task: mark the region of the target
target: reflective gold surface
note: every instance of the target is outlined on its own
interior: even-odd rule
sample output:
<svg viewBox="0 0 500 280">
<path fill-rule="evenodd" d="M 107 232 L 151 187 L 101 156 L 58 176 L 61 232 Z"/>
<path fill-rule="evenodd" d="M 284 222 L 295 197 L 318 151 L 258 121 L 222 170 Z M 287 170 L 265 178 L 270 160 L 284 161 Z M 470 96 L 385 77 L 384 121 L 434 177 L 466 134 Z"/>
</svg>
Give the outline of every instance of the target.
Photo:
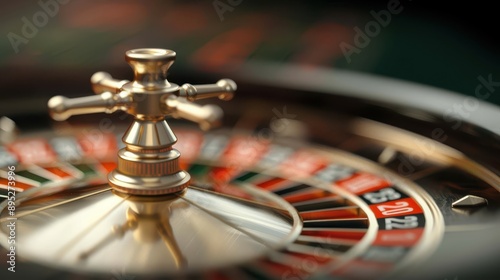
<svg viewBox="0 0 500 280">
<path fill-rule="evenodd" d="M 179 168 L 179 153 L 172 146 L 177 140 L 174 134 L 165 120 L 166 116 L 185 119 L 198 123 L 202 129 L 206 130 L 218 124 L 223 114 L 222 110 L 218 106 L 212 105 L 201 106 L 190 102 L 199 99 L 216 97 L 222 100 L 231 100 L 237 87 L 234 81 L 227 79 L 219 80 L 216 84 L 200 85 L 194 86 L 190 84 L 186 84 L 181 87 L 166 80 L 167 71 L 174 62 L 177 54 L 172 50 L 152 48 L 128 50 L 125 54 L 125 59 L 134 71 L 134 81 L 115 80 L 108 73 L 102 72 L 95 73 L 91 78 L 92 88 L 98 96 L 90 96 L 71 99 L 61 96 L 52 97 L 48 103 L 52 118 L 60 121 L 65 120 L 74 115 L 103 112 L 110 113 L 121 110 L 133 115 L 135 119 L 123 137 L 126 147 L 119 152 L 119 166 L 109 174 L 108 181 L 115 190 L 125 193 L 136 195 L 163 195 L 183 191 L 190 183 L 190 175 Z"/>
<path fill-rule="evenodd" d="M 74 271 L 107 272 L 114 269 L 136 275 L 145 274 L 173 274 L 181 272 L 229 266 L 254 259 L 269 253 L 293 241 L 301 231 L 302 223 L 294 208 L 279 198 L 251 188 L 245 188 L 245 192 L 254 197 L 255 201 L 222 195 L 194 187 L 190 187 L 183 192 L 175 195 L 156 197 L 136 197 L 112 192 L 108 190 L 96 192 L 94 187 L 81 191 L 75 199 L 71 192 L 33 199 L 18 207 L 18 231 L 17 242 L 24 245 L 19 247 L 18 253 L 25 258 L 44 264 Z M 69 199 L 73 200 L 68 203 L 61 203 Z"/>
</svg>

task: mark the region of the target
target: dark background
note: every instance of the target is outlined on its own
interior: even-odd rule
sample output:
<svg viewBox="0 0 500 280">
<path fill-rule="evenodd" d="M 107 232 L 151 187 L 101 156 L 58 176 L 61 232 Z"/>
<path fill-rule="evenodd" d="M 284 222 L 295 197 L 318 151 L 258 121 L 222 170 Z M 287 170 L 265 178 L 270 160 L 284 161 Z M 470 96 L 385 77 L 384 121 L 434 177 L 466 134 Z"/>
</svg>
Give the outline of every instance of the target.
<svg viewBox="0 0 500 280">
<path fill-rule="evenodd" d="M 371 11 L 387 10 L 388 1 L 276 1 L 258 2 L 246 0 L 190 1 L 68 1 L 64 4 L 52 0 L 3 2 L 0 14 L 2 21 L 0 32 L 3 36 L 0 42 L 0 115 L 10 115 L 43 112 L 49 97 L 57 94 L 76 96 L 91 94 L 89 80 L 93 72 L 106 71 L 121 79 L 132 79 L 132 72 L 123 59 L 125 50 L 143 47 L 169 48 L 177 51 L 178 57 L 168 78 L 177 83 L 203 81 L 203 73 L 235 69 L 250 61 L 269 61 L 286 64 L 298 64 L 307 67 L 333 67 L 382 75 L 443 88 L 472 96 L 481 76 L 492 75 L 493 81 L 500 81 L 500 67 L 498 10 L 485 1 L 443 3 L 400 0 L 400 14 L 392 14 L 389 24 L 381 29 L 360 52 L 352 55 L 350 63 L 343 54 L 339 44 L 345 43 L 355 46 L 356 27 L 362 30 L 374 19 Z M 30 39 L 23 35 L 24 18 L 33 24 L 35 15 L 45 12 L 47 21 L 39 15 L 39 26 Z M 13 34 L 21 36 L 27 41 L 19 44 L 17 53 L 11 42 Z M 500 89 L 484 101 L 500 104 Z M 52 16 L 43 9 L 40 3 L 51 3 Z"/>
<path fill-rule="evenodd" d="M 402 13 L 391 16 L 391 21 L 364 47 L 348 61 L 340 48 L 341 43 L 355 45 L 355 27 L 362 29 L 374 19 L 371 11 L 379 12 L 387 9 L 388 1 L 253 1 L 249 0 L 191 1 L 152 1 L 124 0 L 96 1 L 70 0 L 65 5 L 53 0 L 41 0 L 42 4 L 50 3 L 58 8 L 28 39 L 23 36 L 24 18 L 33 24 L 35 14 L 44 12 L 39 1 L 3 1 L 0 11 L 0 116 L 36 115 L 47 115 L 47 101 L 52 95 L 80 96 L 92 94 L 89 82 L 91 75 L 98 71 L 107 71 L 119 79 L 132 79 L 132 72 L 124 60 L 124 52 L 130 49 L 146 47 L 170 48 L 177 52 L 178 59 L 171 69 L 169 79 L 179 84 L 206 82 L 211 73 L 223 70 L 228 72 L 252 61 L 265 61 L 314 67 L 338 68 L 397 78 L 447 89 L 471 96 L 479 83 L 478 78 L 491 76 L 494 81 L 500 81 L 500 40 L 498 8 L 485 1 L 455 1 L 447 3 L 401 0 Z M 500 105 L 500 88 L 484 101 Z M 23 37 L 26 43 L 20 43 L 16 52 L 11 42 L 12 34 Z M 223 3 L 230 9 L 220 15 L 213 4 Z"/>
</svg>

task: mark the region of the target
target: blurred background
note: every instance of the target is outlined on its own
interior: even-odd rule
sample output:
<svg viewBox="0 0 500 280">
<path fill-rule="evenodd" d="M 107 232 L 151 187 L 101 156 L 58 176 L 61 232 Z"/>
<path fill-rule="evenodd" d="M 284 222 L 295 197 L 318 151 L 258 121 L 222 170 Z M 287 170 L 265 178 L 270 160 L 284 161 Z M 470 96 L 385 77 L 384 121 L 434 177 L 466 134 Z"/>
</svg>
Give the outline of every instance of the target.
<svg viewBox="0 0 500 280">
<path fill-rule="evenodd" d="M 0 32 L 3 36 L 0 42 L 0 115 L 9 115 L 44 112 L 49 97 L 54 95 L 81 96 L 91 93 L 89 82 L 90 76 L 97 71 L 108 71 L 117 79 L 132 79 L 132 72 L 124 60 L 124 51 L 144 47 L 168 48 L 177 51 L 177 61 L 171 69 L 168 79 L 179 84 L 205 82 L 204 78 L 213 72 L 230 72 L 250 61 L 266 61 L 310 67 L 337 68 L 382 75 L 443 88 L 473 96 L 480 76 L 500 82 L 500 44 L 496 10 L 492 4 L 477 2 L 439 6 L 435 3 L 408 0 L 366 1 L 270 1 L 258 3 L 248 0 L 168 1 L 117 1 L 40 0 L 36 1 L 11 1 L 2 3 Z M 500 87 L 484 100 L 500 105 Z"/>
</svg>

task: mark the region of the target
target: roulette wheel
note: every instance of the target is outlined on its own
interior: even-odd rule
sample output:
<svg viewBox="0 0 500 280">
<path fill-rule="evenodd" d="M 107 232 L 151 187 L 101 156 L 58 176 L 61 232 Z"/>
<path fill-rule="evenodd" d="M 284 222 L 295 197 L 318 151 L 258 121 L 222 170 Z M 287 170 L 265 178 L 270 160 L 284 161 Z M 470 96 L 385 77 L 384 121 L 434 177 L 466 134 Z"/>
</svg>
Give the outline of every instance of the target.
<svg viewBox="0 0 500 280">
<path fill-rule="evenodd" d="M 228 73 L 235 81 L 223 79 L 214 84 L 177 86 L 164 77 L 175 58 L 175 52 L 162 49 L 137 49 L 126 52 L 126 59 L 134 71 L 134 81 L 118 80 L 103 72 L 94 73 L 90 81 L 96 95 L 71 99 L 60 96 L 53 97 L 48 104 L 54 120 L 77 119 L 72 123 L 52 123 L 52 128 L 16 136 L 13 122 L 7 118 L 2 119 L 0 233 L 3 274 L 15 271 L 15 276 L 54 279 L 92 278 L 115 279 L 195 278 L 206 279 L 402 279 L 462 279 L 494 276 L 499 246 L 497 237 L 500 227 L 499 135 L 494 132 L 500 110 L 477 99 L 469 99 L 430 87 L 356 73 L 254 63 Z M 440 104 L 465 104 L 464 109 L 481 105 L 482 111 L 466 120 L 439 118 Z M 226 100 L 219 107 L 191 103 L 205 97 Z M 88 113 L 126 111 L 88 118 Z M 217 124 L 219 128 L 202 132 Z"/>
<path fill-rule="evenodd" d="M 46 0 L 34 5 L 18 3 L 12 6 L 29 8 L 8 18 L 13 27 L 4 31 L 11 43 L 0 56 L 8 66 L 22 65 L 1 73 L 5 90 L 0 105 L 0 127 L 0 276 L 7 279 L 369 279 L 496 279 L 499 253 L 500 208 L 499 107 L 486 101 L 496 100 L 497 76 L 492 68 L 484 68 L 473 86 L 473 95 L 466 96 L 420 84 L 335 68 L 313 66 L 343 55 L 338 45 L 348 41 L 353 68 L 374 63 L 368 55 L 373 49 L 384 65 L 396 65 L 385 53 L 397 53 L 394 48 L 382 52 L 378 38 L 370 38 L 369 46 L 356 45 L 355 40 L 373 19 L 385 14 L 376 8 L 367 21 L 353 22 L 359 29 L 344 28 L 357 13 L 313 13 L 313 6 L 323 12 L 325 4 L 306 6 L 313 16 L 301 16 L 295 9 L 276 4 L 272 16 L 260 13 L 246 1 L 214 1 L 207 6 L 189 1 L 174 1 L 176 9 L 160 1 L 138 4 L 134 1 L 70 2 Z M 379 32 L 389 47 L 395 46 L 391 33 L 411 10 L 411 2 L 402 2 L 403 11 L 391 15 L 392 23 Z M 122 53 L 131 47 L 125 58 L 134 70 L 134 79 L 120 80 L 132 71 L 101 61 L 110 61 L 104 50 L 123 63 Z M 427 67 L 416 72 L 433 74 L 440 80 L 447 80 L 447 75 L 435 75 L 444 69 Z M 416 43 L 404 36 L 411 25 L 405 25 L 396 42 Z M 90 63 L 111 73 L 88 74 Z M 138 46 L 172 46 L 173 51 L 158 49 L 134 49 Z M 192 61 L 200 61 L 202 70 L 185 67 Z M 58 64 L 70 64 L 78 56 L 77 67 L 66 69 Z M 17 56 L 6 59 L 3 54 L 14 49 Z M 460 85 L 466 74 L 451 80 Z M 209 36 L 214 36 L 199 48 L 195 46 Z M 195 14 L 200 22 L 183 20 Z M 188 68 L 191 72 L 185 76 L 174 76 Z M 79 14 L 94 14 L 90 22 Z M 46 47 L 51 40 L 63 47 Z M 174 85 L 183 79 L 194 84 Z M 110 8 L 120 11 L 121 17 L 109 12 Z M 42 110 L 32 105 L 42 99 Z M 89 95 L 88 77 L 95 95 Z M 414 59 L 428 62 L 424 54 Z M 210 28 L 210 15 L 217 20 Z M 45 51 L 46 55 L 24 56 Z M 177 61 L 165 77 L 177 54 Z M 28 75 L 36 82 L 25 82 Z M 245 8 L 253 12 L 245 17 Z"/>
</svg>

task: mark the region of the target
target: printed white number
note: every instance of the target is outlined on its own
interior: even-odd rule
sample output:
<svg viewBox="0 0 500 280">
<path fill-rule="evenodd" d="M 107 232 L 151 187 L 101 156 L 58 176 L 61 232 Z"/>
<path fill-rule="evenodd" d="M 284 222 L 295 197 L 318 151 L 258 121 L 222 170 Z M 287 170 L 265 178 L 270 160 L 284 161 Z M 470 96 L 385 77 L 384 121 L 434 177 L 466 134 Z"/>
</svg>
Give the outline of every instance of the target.
<svg viewBox="0 0 500 280">
<path fill-rule="evenodd" d="M 414 211 L 412 207 L 406 207 L 410 205 L 409 204 L 408 202 L 400 201 L 399 202 L 395 202 L 394 205 L 383 205 L 377 206 L 377 208 L 384 216 L 388 216 L 401 214 L 410 212 Z"/>
<path fill-rule="evenodd" d="M 407 216 L 403 218 L 386 218 L 385 221 L 385 225 L 386 229 L 390 230 L 393 229 L 407 229 L 414 228 L 418 227 L 418 218 L 415 216 Z"/>
<path fill-rule="evenodd" d="M 395 191 L 394 189 L 390 188 L 385 188 L 387 189 L 383 189 L 378 192 L 373 192 L 364 194 L 363 197 L 371 203 L 373 204 L 380 203 L 401 198 L 401 194 Z"/>
</svg>

